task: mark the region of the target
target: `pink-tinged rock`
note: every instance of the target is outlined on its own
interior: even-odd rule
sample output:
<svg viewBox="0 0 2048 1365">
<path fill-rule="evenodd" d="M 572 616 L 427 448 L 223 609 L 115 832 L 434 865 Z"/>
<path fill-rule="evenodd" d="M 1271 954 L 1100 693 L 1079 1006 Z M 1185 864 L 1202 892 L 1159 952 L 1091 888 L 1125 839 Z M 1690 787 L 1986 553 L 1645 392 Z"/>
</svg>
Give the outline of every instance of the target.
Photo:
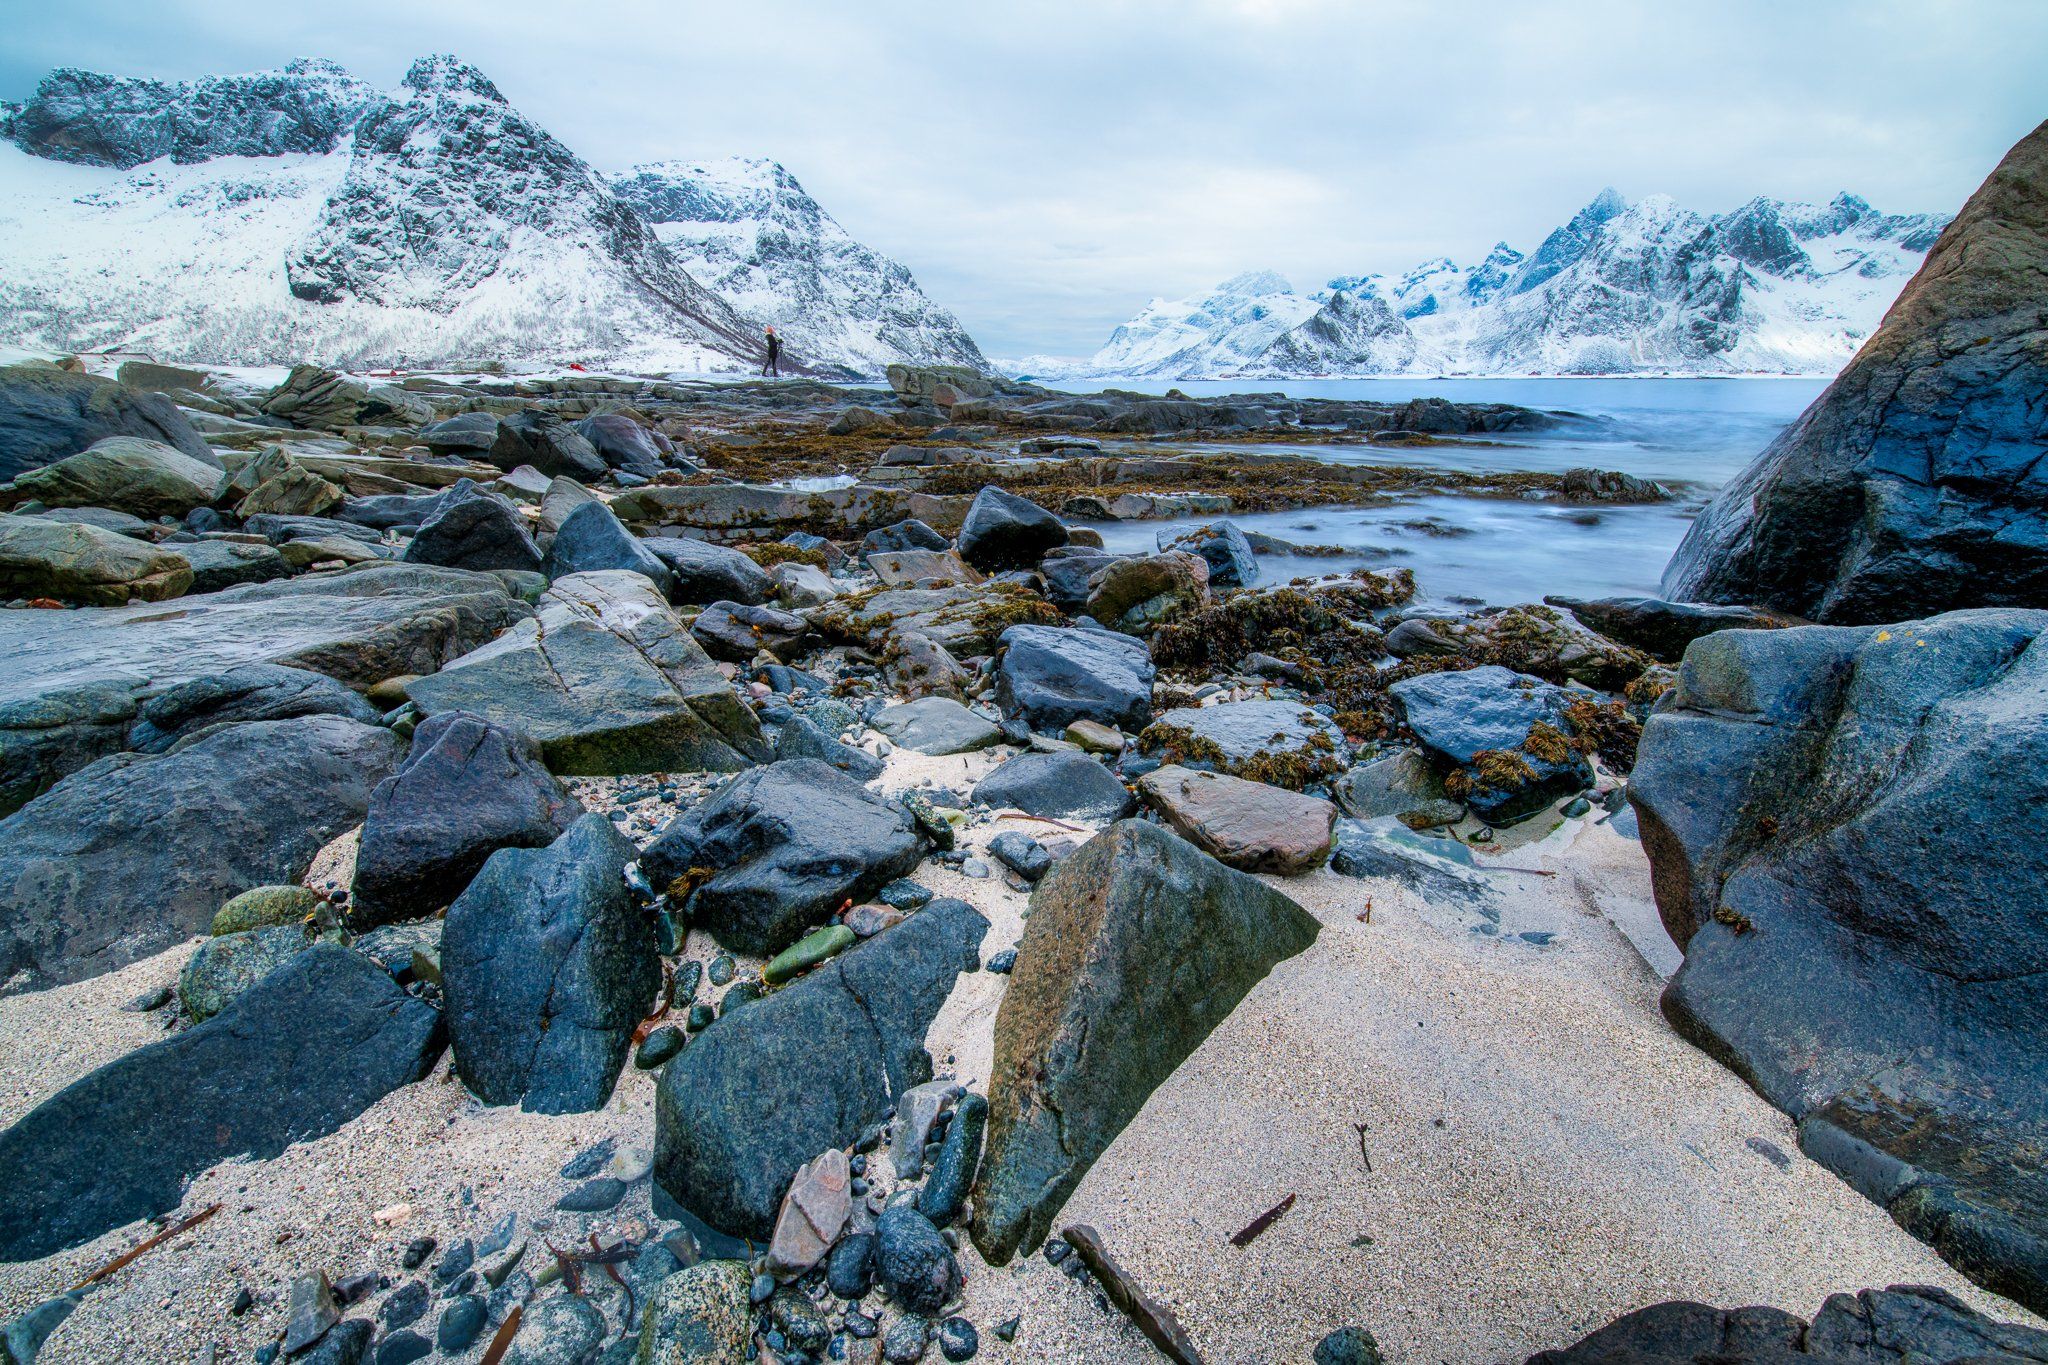
<svg viewBox="0 0 2048 1365">
<path fill-rule="evenodd" d="M 839 1236 L 851 1214 L 850 1169 L 845 1152 L 832 1148 L 799 1168 L 779 1212 L 768 1252 L 770 1271 L 779 1275 L 801 1274 L 818 1264 Z"/>
<path fill-rule="evenodd" d="M 1254 781 L 1170 765 L 1146 774 L 1137 784 L 1144 799 L 1163 815 L 1175 832 L 1229 866 L 1247 871 L 1293 874 L 1320 866 L 1329 857 L 1336 807 L 1328 801 Z"/>
</svg>

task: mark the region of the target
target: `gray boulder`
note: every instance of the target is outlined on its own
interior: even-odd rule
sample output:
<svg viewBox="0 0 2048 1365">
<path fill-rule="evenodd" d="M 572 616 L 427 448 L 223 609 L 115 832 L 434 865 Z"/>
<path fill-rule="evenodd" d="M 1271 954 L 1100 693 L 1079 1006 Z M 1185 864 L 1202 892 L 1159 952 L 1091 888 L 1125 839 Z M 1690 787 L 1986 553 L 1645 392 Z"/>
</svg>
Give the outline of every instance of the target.
<svg viewBox="0 0 2048 1365">
<path fill-rule="evenodd" d="M 942 696 L 928 696 L 884 708 L 870 721 L 873 727 L 898 745 L 928 755 L 947 755 L 985 749 L 1001 741 L 1002 730 L 993 722 L 956 701 Z"/>
<path fill-rule="evenodd" d="M 283 554 L 271 546 L 220 540 L 199 540 L 175 543 L 174 551 L 190 565 L 192 580 L 186 595 L 210 593 L 244 584 L 266 582 L 290 576 L 291 568 Z"/>
<path fill-rule="evenodd" d="M 0 597 L 47 598 L 81 606 L 122 606 L 134 598 L 150 603 L 184 594 L 194 579 L 190 563 L 172 549 L 81 523 L 14 515 L 0 515 Z"/>
<path fill-rule="evenodd" d="M 329 677 L 303 669 L 267 664 L 251 664 L 177 685 L 151 696 L 140 704 L 125 747 L 140 753 L 160 754 L 207 727 L 227 723 L 282 720 L 314 715 L 332 715 L 371 725 L 379 722 L 379 712 L 360 696 Z"/>
<path fill-rule="evenodd" d="M 749 663 L 763 650 L 787 664 L 803 654 L 811 632 L 809 622 L 804 617 L 772 607 L 720 600 L 709 605 L 691 624 L 691 634 L 711 657 L 737 663 Z"/>
<path fill-rule="evenodd" d="M 419 434 L 422 442 L 436 455 L 452 455 L 470 459 L 484 459 L 497 441 L 498 420 L 493 414 L 479 412 L 460 414 L 422 427 Z"/>
<path fill-rule="evenodd" d="M 265 396 L 258 405 L 265 414 L 289 421 L 297 427 L 338 432 L 357 427 L 417 426 L 432 419 L 432 406 L 422 397 L 395 385 L 369 385 L 315 365 L 294 365 L 285 382 Z"/>
<path fill-rule="evenodd" d="M 860 542 L 859 553 L 862 558 L 870 554 L 911 550 L 943 551 L 950 548 L 951 542 L 942 534 L 924 522 L 915 518 L 909 518 L 868 532 Z"/>
<path fill-rule="evenodd" d="M 669 1196 L 720 1233 L 766 1243 L 785 1192 L 799 1167 L 826 1149 L 848 1147 L 869 1127 L 880 1122 L 897 1096 L 933 1077 L 924 1036 L 962 971 L 973 970 L 989 922 L 963 900 L 936 899 L 906 921 L 828 961 L 790 985 L 717 1021 L 663 1069 L 657 1088 L 655 1178 Z"/>
<path fill-rule="evenodd" d="M 880 776 L 886 767 L 882 759 L 832 737 L 803 716 L 794 715 L 782 725 L 776 741 L 776 757 L 780 760 L 806 758 L 820 760 L 857 781 L 865 783 Z"/>
<path fill-rule="evenodd" d="M 1218 771 L 1299 790 L 1310 782 L 1342 771 L 1349 751 L 1341 729 L 1332 720 L 1298 702 L 1252 700 L 1211 706 L 1179 708 L 1163 713 L 1140 736 L 1142 751 L 1192 769 Z"/>
<path fill-rule="evenodd" d="M 1231 870 L 1164 829 L 1135 819 L 1113 824 L 1059 864 L 1035 887 L 1012 975 L 997 1016 L 986 1151 L 974 1195 L 973 1239 L 990 1263 L 1042 1244 L 1071 1191 L 1152 1093 L 1274 966 L 1314 943 L 1318 922 L 1292 900 L 1249 875 Z"/>
<path fill-rule="evenodd" d="M 1779 614 L 1747 606 L 1668 601 L 1649 597 L 1627 597 L 1587 600 L 1553 595 L 1544 599 L 1549 605 L 1564 608 L 1591 630 L 1667 662 L 1677 661 L 1692 640 L 1726 629 L 1776 629 L 1795 623 Z M 1391 652 L 1395 643 L 1390 633 L 1387 643 Z"/>
<path fill-rule="evenodd" d="M 963 521 L 956 545 L 962 559 L 980 570 L 989 571 L 1032 567 L 1051 549 L 1068 543 L 1069 531 L 1056 515 L 1032 502 L 990 485 L 979 490 Z"/>
<path fill-rule="evenodd" d="M 128 1223 L 176 1210 L 190 1177 L 231 1158 L 270 1159 L 292 1144 L 332 1133 L 394 1089 L 425 1077 L 442 1049 L 441 1015 L 429 1003 L 407 996 L 383 969 L 351 949 L 325 943 L 308 949 L 243 993 L 223 1012 L 202 1024 L 132 1051 L 61 1090 L 0 1134 L 0 1165 L 13 1177 L 0 1183 L 0 1261 L 29 1261 L 74 1246 Z"/>
<path fill-rule="evenodd" d="M 1819 399 L 1712 502 L 1692 524 L 1664 574 L 1663 593 L 1672 599 L 1757 604 L 1812 620 L 1841 624 L 1892 621 L 1973 606 L 2033 606 L 2048 600 L 2048 474 L 2039 455 L 2048 430 L 2038 400 L 2048 382 L 2048 357 L 2039 344 L 2048 283 L 2038 267 L 2039 245 L 2048 228 L 2048 123 L 2018 142 L 1945 230 L 1877 330 Z"/>
<path fill-rule="evenodd" d="M 568 1113 L 596 1110 L 608 1100 L 631 1046 L 633 1029 L 647 1012 L 662 976 L 652 913 L 635 903 L 623 880 L 635 848 L 602 816 L 587 813 L 545 849 L 509 848 L 495 852 L 448 912 L 441 940 L 441 966 L 449 1037 L 458 1073 L 475 1095 L 490 1104 L 520 1103 L 529 1112 Z"/>
<path fill-rule="evenodd" d="M 1015 809 L 1027 814 L 1056 819 L 1080 819 L 1104 823 L 1132 813 L 1136 799 L 1103 764 L 1083 753 L 1069 750 L 1049 753 L 1026 753 L 1007 760 L 973 788 L 973 800 L 995 809 Z"/>
<path fill-rule="evenodd" d="M 61 778 L 106 755 L 127 748 L 127 732 L 137 711 L 143 683 L 111 680 L 0 703 L 0 816 L 10 814 L 30 799 L 48 790 Z"/>
<path fill-rule="evenodd" d="M 671 599 L 679 604 L 706 604 L 727 600 L 745 605 L 760 605 L 775 596 L 775 584 L 766 571 L 741 551 L 693 539 L 678 537 L 654 537 L 643 542 L 645 548 L 657 557 L 672 575 Z"/>
<path fill-rule="evenodd" d="M 845 900 L 867 900 L 886 883 L 913 870 L 924 850 L 912 818 L 902 806 L 869 793 L 860 783 L 815 758 L 779 761 L 734 778 L 709 800 L 677 816 L 644 852 L 642 869 L 657 891 L 695 871 L 688 907 L 694 922 L 733 950 L 763 957 L 779 953 L 832 915 Z"/>
<path fill-rule="evenodd" d="M 417 529 L 405 552 L 404 561 L 480 571 L 501 570 L 538 571 L 544 561 L 520 514 L 505 500 L 484 492 L 466 479 L 436 499 L 437 507 Z"/>
<path fill-rule="evenodd" d="M 162 442 L 133 436 L 106 437 L 79 453 L 16 475 L 6 494 L 16 502 L 32 499 L 52 508 L 105 508 L 147 519 L 163 516 L 183 517 L 194 508 L 211 504 L 225 477 L 216 463 L 203 461 Z"/>
<path fill-rule="evenodd" d="M 607 466 L 590 442 L 555 413 L 531 409 L 500 419 L 494 444 L 482 457 L 506 472 L 528 464 L 549 477 L 562 476 L 589 481 L 600 479 L 607 473 Z"/>
<path fill-rule="evenodd" d="M 116 754 L 86 766 L 0 822 L 0 973 L 0 993 L 85 979 L 156 953 L 208 927 L 220 904 L 250 887 L 299 881 L 322 846 L 362 820 L 372 788 L 398 765 L 405 744 L 389 730 L 334 715 L 223 726 L 163 755 Z"/>
<path fill-rule="evenodd" d="M 0 480 L 7 480 L 76 454 L 109 437 L 126 436 L 164 442 L 197 462 L 218 467 L 219 461 L 180 410 L 164 395 L 139 391 L 107 380 L 43 366 L 0 366 Z"/>
<path fill-rule="evenodd" d="M 408 756 L 395 774 L 375 787 L 360 836 L 351 891 L 351 923 L 363 927 L 434 914 L 462 893 L 490 855 L 499 849 L 548 847 L 582 812 L 582 807 L 545 768 L 538 744 L 521 733 L 459 711 L 431 716 L 417 727 Z"/>
<path fill-rule="evenodd" d="M 1004 650 L 997 672 L 997 697 L 1004 717 L 1022 721 L 1038 731 L 1059 732 L 1076 720 L 1090 720 L 1131 731 L 1142 729 L 1152 718 L 1152 689 L 1156 673 L 1146 644 L 1135 637 L 1099 630 L 1018 625 L 1005 629 L 1000 638 Z"/>
<path fill-rule="evenodd" d="M 1593 786 L 1594 771 L 1571 739 L 1575 733 L 1568 715 L 1572 694 L 1539 679 L 1492 665 L 1475 669 L 1424 674 L 1401 681 L 1389 689 L 1421 745 L 1456 769 L 1446 781 L 1447 794 L 1466 802 L 1478 817 L 1500 825 L 1526 818 L 1552 802 Z"/>
<path fill-rule="evenodd" d="M 1123 561 L 1126 557 L 1091 547 L 1067 545 L 1048 552 L 1037 568 L 1045 581 L 1047 598 L 1067 614 L 1075 615 L 1086 611 L 1095 578 L 1110 566 Z"/>
<path fill-rule="evenodd" d="M 645 478 L 652 478 L 664 468 L 663 451 L 654 433 L 632 418 L 620 413 L 590 415 L 576 423 L 574 430 L 589 442 L 601 460 L 610 468 Z"/>
<path fill-rule="evenodd" d="M 549 548 L 544 570 L 550 578 L 597 570 L 623 570 L 638 573 L 654 584 L 665 596 L 672 594 L 672 574 L 661 558 L 653 553 L 649 544 L 632 535 L 603 501 L 592 500 L 578 506 L 565 517 Z"/>
<path fill-rule="evenodd" d="M 1191 553 L 1203 559 L 1208 567 L 1208 585 L 1214 588 L 1248 587 L 1257 581 L 1259 573 L 1255 552 L 1242 530 L 1229 520 L 1223 520 L 1176 534 L 1164 531 L 1157 534 L 1155 542 L 1159 551 Z"/>
<path fill-rule="evenodd" d="M 2048 642 L 2048 611 L 1977 610 L 1887 627 L 1720 632 L 1689 647 L 1674 690 L 1647 723 L 1631 788 L 1663 922 L 1686 956 L 1664 995 L 1664 1012 L 1679 1032 L 1731 1067 L 1798 1122 L 1801 1145 L 1977 1281 L 2038 1311 L 2048 1308 L 2048 1177 L 2035 1155 L 2048 1140 L 2048 998 L 2037 986 L 2048 965 L 2048 925 L 2027 893 L 2048 879 Z"/>
</svg>

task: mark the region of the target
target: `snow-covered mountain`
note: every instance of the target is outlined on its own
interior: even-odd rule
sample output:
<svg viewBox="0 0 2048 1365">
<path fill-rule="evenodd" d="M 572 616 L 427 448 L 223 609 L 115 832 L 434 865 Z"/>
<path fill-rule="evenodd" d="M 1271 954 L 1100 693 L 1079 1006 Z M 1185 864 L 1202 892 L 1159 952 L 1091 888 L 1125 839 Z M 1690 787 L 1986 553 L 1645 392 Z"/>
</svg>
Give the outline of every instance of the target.
<svg viewBox="0 0 2048 1365">
<path fill-rule="evenodd" d="M 783 166 L 766 158 L 732 157 L 713 161 L 667 161 L 639 166 L 612 181 L 613 192 L 639 212 L 692 275 L 721 293 L 749 318 L 775 325 L 787 344 L 811 361 L 874 375 L 895 360 L 987 367 L 982 354 L 956 318 L 925 295 L 905 267 L 858 242 L 812 198 Z"/>
<path fill-rule="evenodd" d="M 0 111 L 0 341 L 53 350 L 139 349 L 172 361 L 468 368 L 489 362 L 580 363 L 644 371 L 748 370 L 758 365 L 760 329 L 793 305 L 816 317 L 807 336 L 789 335 L 786 359 L 813 371 L 873 374 L 895 359 L 981 362 L 971 340 L 892 263 L 860 246 L 788 180 L 809 213 L 784 212 L 755 277 L 686 241 L 674 246 L 607 178 L 510 105 L 481 71 L 444 55 L 415 62 L 398 90 L 385 95 L 328 62 L 296 61 L 281 71 L 169 84 L 58 70 L 26 101 Z M 716 174 L 699 186 L 703 202 L 736 205 L 732 175 Z M 777 268 L 803 258 L 808 271 Z"/>
<path fill-rule="evenodd" d="M 1631 204 L 1608 188 L 1526 257 L 1503 242 L 1471 268 L 1438 257 L 1394 278 L 1376 274 L 1333 278 L 1320 290 L 1302 295 L 1271 271 L 1241 274 L 1201 297 L 1149 303 L 1088 360 L 1064 363 L 1036 357 L 1015 367 L 1028 375 L 1176 378 L 1410 374 L 1834 373 L 1869 334 L 1946 224 L 1944 217 L 1883 215 L 1846 193 L 1822 207 L 1758 198 L 1723 216 L 1701 216 L 1660 195 Z"/>
</svg>

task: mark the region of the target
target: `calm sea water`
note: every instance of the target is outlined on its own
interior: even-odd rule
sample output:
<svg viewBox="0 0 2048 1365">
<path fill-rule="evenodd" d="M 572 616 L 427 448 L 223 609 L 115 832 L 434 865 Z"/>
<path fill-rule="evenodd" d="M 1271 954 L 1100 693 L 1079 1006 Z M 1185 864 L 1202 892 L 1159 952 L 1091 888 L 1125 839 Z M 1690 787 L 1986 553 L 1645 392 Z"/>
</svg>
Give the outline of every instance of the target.
<svg viewBox="0 0 2048 1365">
<path fill-rule="evenodd" d="M 1441 468 L 1558 471 L 1582 465 L 1619 470 L 1673 484 L 1679 500 L 1649 507 L 1577 507 L 1476 498 L 1422 497 L 1364 509 L 1319 508 L 1232 518 L 1244 528 L 1300 543 L 1342 546 L 1342 558 L 1269 556 L 1260 559 L 1265 582 L 1356 568 L 1410 567 L 1416 574 L 1419 600 L 1440 605 L 1539 601 L 1546 593 L 1588 597 L 1655 592 L 1665 564 L 1704 499 L 1739 471 L 1819 394 L 1827 381 L 1812 379 L 1411 379 L 1096 385 L 1159 392 L 1175 387 L 1196 396 L 1251 392 L 1390 401 L 1433 395 L 1460 402 L 1501 402 L 1577 414 L 1586 419 L 1553 434 L 1413 449 L 1276 446 L 1320 459 L 1379 464 L 1410 463 Z M 1111 550 L 1139 551 L 1198 522 L 1096 523 Z"/>
</svg>

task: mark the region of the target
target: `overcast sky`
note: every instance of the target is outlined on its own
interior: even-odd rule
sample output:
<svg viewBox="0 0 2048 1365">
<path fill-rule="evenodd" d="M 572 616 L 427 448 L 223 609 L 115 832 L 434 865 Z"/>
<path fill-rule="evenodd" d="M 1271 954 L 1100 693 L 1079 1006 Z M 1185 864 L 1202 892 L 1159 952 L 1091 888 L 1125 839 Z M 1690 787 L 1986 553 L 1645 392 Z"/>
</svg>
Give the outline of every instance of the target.
<svg viewBox="0 0 2048 1365">
<path fill-rule="evenodd" d="M 449 50 L 484 68 L 513 103 L 603 169 L 669 156 L 772 155 L 858 238 L 904 262 L 993 355 L 1086 354 L 1150 297 L 1192 294 L 1247 268 L 1274 268 L 1306 288 L 1334 275 L 1399 270 L 1437 253 L 1468 260 L 1502 238 L 1526 251 L 1608 183 L 1630 198 L 1664 192 L 1701 211 L 1724 211 L 1757 194 L 1819 200 L 1847 188 L 1887 211 L 1954 211 L 2007 147 L 2048 114 L 2048 0 L 1580 0 L 1491 4 L 1419 0 L 1035 0 L 941 5 L 882 0 L 560 0 L 342 0 L 306 7 L 265 0 L 0 0 L 0 99 L 20 99 L 52 65 L 170 78 L 272 67 L 296 55 L 332 57 L 375 84 L 394 85 L 414 56 Z"/>
</svg>

